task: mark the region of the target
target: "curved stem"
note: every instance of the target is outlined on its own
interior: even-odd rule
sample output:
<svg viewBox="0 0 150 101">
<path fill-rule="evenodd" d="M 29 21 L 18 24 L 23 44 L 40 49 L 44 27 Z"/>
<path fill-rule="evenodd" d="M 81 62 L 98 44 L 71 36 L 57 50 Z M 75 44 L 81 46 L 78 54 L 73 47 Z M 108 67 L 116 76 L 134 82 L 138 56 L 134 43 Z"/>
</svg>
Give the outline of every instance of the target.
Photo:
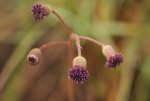
<svg viewBox="0 0 150 101">
<path fill-rule="evenodd" d="M 56 16 L 57 16 L 58 20 L 59 19 L 66 29 L 68 33 L 69 37 L 71 37 L 72 33 L 71 29 L 70 28 L 63 19 L 58 13 L 53 10 L 52 9 L 52 13 Z"/>
<path fill-rule="evenodd" d="M 65 46 L 69 45 L 69 41 L 66 41 L 62 42 L 56 42 L 44 44 L 38 48 L 41 50 L 42 52 L 43 50 L 52 46 Z"/>
<path fill-rule="evenodd" d="M 68 44 L 69 50 L 69 55 L 70 67 L 73 65 L 71 64 L 73 59 L 73 50 L 72 39 L 71 38 L 73 34 L 70 28 L 58 13 L 53 10 L 52 11 L 52 12 L 61 22 L 66 29 L 67 32 L 69 36 L 69 40 Z M 69 94 L 69 101 L 74 101 L 74 90 L 73 92 L 74 88 L 73 90 L 73 85 L 69 79 L 69 83 L 68 87 L 69 89 L 67 90 L 69 90 L 68 94 L 69 92 L 68 96 Z"/>
<path fill-rule="evenodd" d="M 82 40 L 87 40 L 91 42 L 95 43 L 101 47 L 102 47 L 106 44 L 103 44 L 103 43 L 96 40 L 92 38 L 84 36 L 80 36 L 78 37 Z"/>
</svg>

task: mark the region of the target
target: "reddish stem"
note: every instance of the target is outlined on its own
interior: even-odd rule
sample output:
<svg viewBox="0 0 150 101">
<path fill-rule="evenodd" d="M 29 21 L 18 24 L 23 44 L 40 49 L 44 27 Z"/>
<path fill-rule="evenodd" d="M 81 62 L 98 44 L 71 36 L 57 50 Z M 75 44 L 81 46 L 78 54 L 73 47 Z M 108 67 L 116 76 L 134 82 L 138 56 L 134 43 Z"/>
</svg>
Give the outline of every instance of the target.
<svg viewBox="0 0 150 101">
<path fill-rule="evenodd" d="M 84 36 L 80 36 L 78 37 L 82 40 L 87 40 L 91 42 L 95 43 L 101 47 L 102 47 L 106 44 L 103 44 L 103 43 L 96 40 L 92 38 Z"/>
<path fill-rule="evenodd" d="M 52 13 L 56 16 L 57 16 L 57 17 L 61 22 L 66 29 L 67 33 L 68 31 L 69 39 L 69 46 L 68 44 L 69 50 L 69 56 L 70 68 L 72 66 L 73 54 L 73 50 L 72 37 L 73 34 L 70 28 L 58 13 L 53 10 L 52 9 Z M 68 86 L 69 90 L 68 88 L 69 92 L 68 91 L 69 94 L 69 101 L 74 101 L 74 94 L 73 85 L 71 81 L 72 80 L 67 81 L 69 82 Z"/>
<path fill-rule="evenodd" d="M 58 20 L 59 19 L 66 29 L 68 33 L 69 37 L 71 37 L 72 33 L 71 29 L 70 28 L 63 19 L 58 13 L 53 10 L 52 9 L 52 13 L 56 16 L 57 16 Z"/>
<path fill-rule="evenodd" d="M 44 44 L 38 48 L 41 50 L 42 51 L 47 48 L 53 46 L 65 46 L 69 45 L 69 41 L 66 41 L 62 42 L 56 42 Z"/>
<path fill-rule="evenodd" d="M 76 43 L 78 54 L 78 56 L 81 56 L 81 50 L 82 48 L 80 44 L 80 39 L 78 35 L 77 34 L 73 34 L 75 35 Z"/>
</svg>

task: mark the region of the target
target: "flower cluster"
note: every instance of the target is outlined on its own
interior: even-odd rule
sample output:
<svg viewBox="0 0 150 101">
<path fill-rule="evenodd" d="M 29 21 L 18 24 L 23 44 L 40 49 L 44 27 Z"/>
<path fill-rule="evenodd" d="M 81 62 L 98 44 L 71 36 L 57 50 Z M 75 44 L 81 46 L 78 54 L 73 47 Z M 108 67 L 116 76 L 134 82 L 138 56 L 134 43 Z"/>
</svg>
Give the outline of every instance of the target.
<svg viewBox="0 0 150 101">
<path fill-rule="evenodd" d="M 85 58 L 81 55 L 81 51 L 80 40 L 87 40 L 96 43 L 97 45 L 102 47 L 102 51 L 104 56 L 105 56 L 107 61 L 106 62 L 105 67 L 108 68 L 115 68 L 121 64 L 122 62 L 123 64 L 123 56 L 115 51 L 110 45 L 106 45 L 101 42 L 98 41 L 89 37 L 84 36 L 80 36 L 76 34 L 75 35 L 67 25 L 65 22 L 58 13 L 53 10 L 48 6 L 39 4 L 34 4 L 32 8 L 32 13 L 36 21 L 37 20 L 41 20 L 47 16 L 51 13 L 55 15 L 62 23 L 66 29 L 68 33 L 70 39 L 67 42 L 55 43 L 50 44 L 50 43 L 42 45 L 40 48 L 35 48 L 30 51 L 27 57 L 27 60 L 30 65 L 35 65 L 39 64 L 40 61 L 42 56 L 42 50 L 47 48 L 53 45 L 68 45 L 68 47 L 72 48 L 72 44 L 72 39 L 75 39 L 76 41 L 77 48 L 78 52 L 78 56 L 73 59 L 71 68 L 68 71 L 68 77 L 73 81 L 79 84 L 86 82 L 89 76 L 89 74 L 87 68 L 87 63 Z M 70 52 L 71 54 L 73 53 L 71 52 Z M 67 44 L 70 43 L 71 43 L 71 44 Z"/>
</svg>

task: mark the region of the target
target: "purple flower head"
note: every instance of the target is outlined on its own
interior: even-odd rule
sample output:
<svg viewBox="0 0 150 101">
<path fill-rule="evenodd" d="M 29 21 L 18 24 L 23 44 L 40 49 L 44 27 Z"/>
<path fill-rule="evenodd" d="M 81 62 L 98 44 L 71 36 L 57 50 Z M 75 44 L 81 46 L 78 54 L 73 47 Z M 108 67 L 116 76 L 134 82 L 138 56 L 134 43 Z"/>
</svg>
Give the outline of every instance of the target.
<svg viewBox="0 0 150 101">
<path fill-rule="evenodd" d="M 107 60 L 106 64 L 105 65 L 106 67 L 111 68 L 115 68 L 116 67 L 123 62 L 123 56 L 122 55 L 115 52 L 113 48 L 109 45 L 107 45 L 103 46 L 103 50 L 102 48 L 103 53 L 105 56 Z"/>
<path fill-rule="evenodd" d="M 87 81 L 89 75 L 88 71 L 84 68 L 78 65 L 76 65 L 72 67 L 68 72 L 69 78 L 76 82 L 77 83 L 81 84 L 85 82 L 86 81 Z"/>
<path fill-rule="evenodd" d="M 44 6 L 40 4 L 36 4 L 32 6 L 32 12 L 34 16 L 35 20 L 41 20 L 50 13 L 49 11 L 51 10 L 47 7 L 49 6 Z"/>
<path fill-rule="evenodd" d="M 120 54 L 116 53 L 115 55 L 111 56 L 108 58 L 106 63 L 105 66 L 109 68 L 114 68 L 118 66 L 119 64 L 123 62 L 123 56 Z"/>
</svg>

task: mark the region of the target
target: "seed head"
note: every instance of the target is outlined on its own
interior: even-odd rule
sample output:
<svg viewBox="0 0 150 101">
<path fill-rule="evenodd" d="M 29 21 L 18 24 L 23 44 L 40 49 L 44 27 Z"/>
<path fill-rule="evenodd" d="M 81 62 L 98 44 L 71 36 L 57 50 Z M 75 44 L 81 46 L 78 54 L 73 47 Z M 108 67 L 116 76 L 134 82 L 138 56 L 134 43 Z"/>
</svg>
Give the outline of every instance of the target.
<svg viewBox="0 0 150 101">
<path fill-rule="evenodd" d="M 35 20 L 42 20 L 42 19 L 50 14 L 52 10 L 51 10 L 50 6 L 38 4 L 36 4 L 32 6 L 32 12 L 34 16 Z"/>
<path fill-rule="evenodd" d="M 122 55 L 115 52 L 113 48 L 109 45 L 107 45 L 103 47 L 102 51 L 105 56 L 107 60 L 106 64 L 104 65 L 109 68 L 114 68 L 121 64 L 123 61 L 123 56 Z"/>
<path fill-rule="evenodd" d="M 29 53 L 27 57 L 27 62 L 31 65 L 35 65 L 39 64 L 39 63 L 41 59 L 42 54 L 41 53 L 40 49 L 36 48 L 32 49 Z"/>
</svg>

